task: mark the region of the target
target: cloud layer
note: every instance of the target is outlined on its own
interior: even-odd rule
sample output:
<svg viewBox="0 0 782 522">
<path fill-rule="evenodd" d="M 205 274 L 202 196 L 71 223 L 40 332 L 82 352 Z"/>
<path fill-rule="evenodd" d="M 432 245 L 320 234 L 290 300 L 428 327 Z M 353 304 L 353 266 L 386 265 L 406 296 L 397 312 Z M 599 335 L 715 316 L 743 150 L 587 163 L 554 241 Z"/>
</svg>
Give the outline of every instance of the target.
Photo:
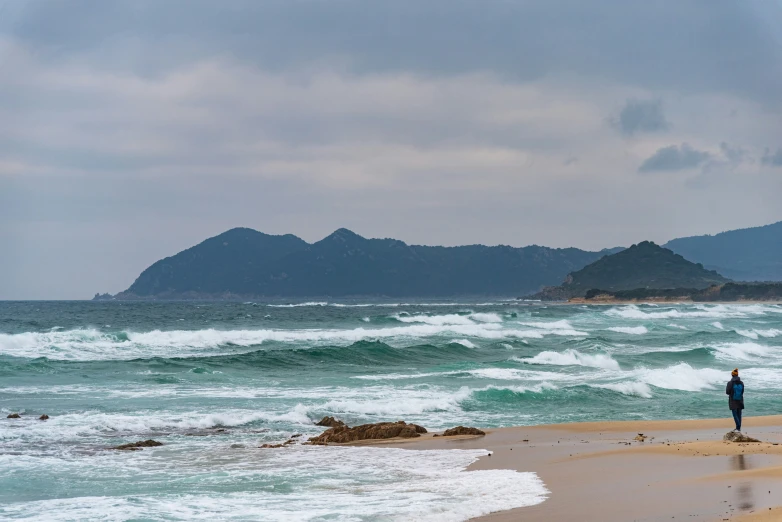
<svg viewBox="0 0 782 522">
<path fill-rule="evenodd" d="M 149 263 L 233 226 L 248 226 L 270 233 L 293 233 L 313 241 L 344 225 L 366 236 L 392 237 L 425 244 L 505 243 L 598 248 L 761 224 L 782 219 L 779 142 L 769 141 L 782 134 L 779 26 L 782 10 L 762 2 L 684 2 L 661 5 L 633 1 L 479 2 L 242 2 L 139 2 L 11 2 L 0 14 L 0 217 L 0 298 L 77 298 L 126 288 Z M 730 196 L 731 209 L 715 209 L 709 202 Z M 660 213 L 660 200 L 676 212 Z M 646 174 L 679 171 L 676 176 Z"/>
</svg>

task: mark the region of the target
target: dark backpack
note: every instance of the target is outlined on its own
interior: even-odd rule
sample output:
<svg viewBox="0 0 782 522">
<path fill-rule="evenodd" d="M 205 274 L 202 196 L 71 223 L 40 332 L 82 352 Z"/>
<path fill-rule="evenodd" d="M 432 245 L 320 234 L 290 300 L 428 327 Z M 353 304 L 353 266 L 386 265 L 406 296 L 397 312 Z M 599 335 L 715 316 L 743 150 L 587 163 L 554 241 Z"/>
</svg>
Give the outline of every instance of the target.
<svg viewBox="0 0 782 522">
<path fill-rule="evenodd" d="M 734 383 L 733 388 L 732 399 L 735 400 L 739 401 L 743 400 L 744 387 L 743 383 Z"/>
</svg>

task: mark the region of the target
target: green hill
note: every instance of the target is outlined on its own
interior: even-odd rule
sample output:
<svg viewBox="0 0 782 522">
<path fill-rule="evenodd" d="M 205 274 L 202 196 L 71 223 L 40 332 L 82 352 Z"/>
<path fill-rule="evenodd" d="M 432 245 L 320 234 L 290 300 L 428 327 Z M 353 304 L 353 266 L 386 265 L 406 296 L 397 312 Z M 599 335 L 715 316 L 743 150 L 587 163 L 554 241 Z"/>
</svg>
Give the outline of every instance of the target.
<svg viewBox="0 0 782 522">
<path fill-rule="evenodd" d="M 565 299 L 573 297 L 582 297 L 590 290 L 617 291 L 639 289 L 672 289 L 676 288 L 703 289 L 715 284 L 722 284 L 729 280 L 716 272 L 707 270 L 701 265 L 688 261 L 681 256 L 651 242 L 645 241 L 612 255 L 606 256 L 583 268 L 568 275 L 561 286 L 547 289 L 536 297 L 547 299 Z"/>
<path fill-rule="evenodd" d="M 244 227 L 228 231 L 170 257 L 158 261 L 147 268 L 127 290 L 114 297 L 120 299 L 207 299 L 220 298 L 348 296 L 440 296 L 475 295 L 512 296 L 536 291 L 543 286 L 555 284 L 571 271 L 577 270 L 614 250 L 589 252 L 573 248 L 557 249 L 535 246 L 521 248 L 477 245 L 454 247 L 419 246 L 392 239 L 368 239 L 342 228 L 317 243 L 310 244 L 293 235 L 271 236 Z"/>
<path fill-rule="evenodd" d="M 692 261 L 702 263 L 706 268 L 714 270 L 732 279 L 742 281 L 782 281 L 782 221 L 771 225 L 724 232 L 720 234 L 680 238 L 670 241 L 664 246 Z"/>
</svg>

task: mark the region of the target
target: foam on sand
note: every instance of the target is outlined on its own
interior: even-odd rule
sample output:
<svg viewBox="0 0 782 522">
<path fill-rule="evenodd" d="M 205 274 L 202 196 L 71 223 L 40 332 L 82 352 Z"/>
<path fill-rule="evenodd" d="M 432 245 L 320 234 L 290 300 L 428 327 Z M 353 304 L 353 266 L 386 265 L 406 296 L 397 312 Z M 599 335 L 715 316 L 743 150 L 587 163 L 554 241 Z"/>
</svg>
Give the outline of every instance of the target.
<svg viewBox="0 0 782 522">
<path fill-rule="evenodd" d="M 261 512 L 264 520 L 279 522 L 331 519 L 358 520 L 410 519 L 449 522 L 463 521 L 493 512 L 535 505 L 544 501 L 550 493 L 536 473 L 505 470 L 465 470 L 488 450 L 415 450 L 388 448 L 299 447 L 288 450 L 264 453 L 264 466 L 253 465 L 258 450 L 233 450 L 231 461 L 220 465 L 229 471 L 204 477 L 204 461 L 188 462 L 189 454 L 173 453 L 163 460 L 154 458 L 154 452 L 145 451 L 132 455 L 112 454 L 102 459 L 91 459 L 91 464 L 68 481 L 80 490 L 100 490 L 106 496 L 81 496 L 76 498 L 44 499 L 8 504 L 0 508 L 3 517 L 42 519 L 58 521 L 98 518 L 108 520 L 145 519 L 207 520 L 222 519 L 256 519 Z M 66 477 L 68 462 L 46 459 L 38 462 L 21 462 L 34 474 L 46 472 Z M 158 481 L 165 476 L 169 480 L 202 485 L 199 494 L 165 493 L 159 490 Z M 276 493 L 268 474 L 283 472 L 286 481 L 297 484 L 296 490 Z M 131 498 L 122 493 L 123 483 L 119 477 L 134 476 L 134 493 Z M 116 477 L 104 473 L 105 465 L 114 468 Z"/>
</svg>

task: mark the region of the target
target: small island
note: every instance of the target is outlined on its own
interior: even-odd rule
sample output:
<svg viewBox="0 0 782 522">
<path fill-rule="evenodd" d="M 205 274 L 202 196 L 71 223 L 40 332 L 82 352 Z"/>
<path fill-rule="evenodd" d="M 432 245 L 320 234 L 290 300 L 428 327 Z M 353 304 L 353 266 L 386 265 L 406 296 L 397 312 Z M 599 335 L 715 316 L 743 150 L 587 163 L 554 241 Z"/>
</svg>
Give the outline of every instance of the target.
<svg viewBox="0 0 782 522">
<path fill-rule="evenodd" d="M 656 302 L 705 302 L 782 301 L 782 282 L 733 282 L 715 271 L 706 269 L 699 263 L 693 263 L 670 250 L 659 246 L 652 242 L 644 241 L 618 253 L 606 256 L 580 270 L 570 273 L 561 285 L 547 288 L 526 298 L 547 301 L 561 301 L 575 303 Z"/>
</svg>

